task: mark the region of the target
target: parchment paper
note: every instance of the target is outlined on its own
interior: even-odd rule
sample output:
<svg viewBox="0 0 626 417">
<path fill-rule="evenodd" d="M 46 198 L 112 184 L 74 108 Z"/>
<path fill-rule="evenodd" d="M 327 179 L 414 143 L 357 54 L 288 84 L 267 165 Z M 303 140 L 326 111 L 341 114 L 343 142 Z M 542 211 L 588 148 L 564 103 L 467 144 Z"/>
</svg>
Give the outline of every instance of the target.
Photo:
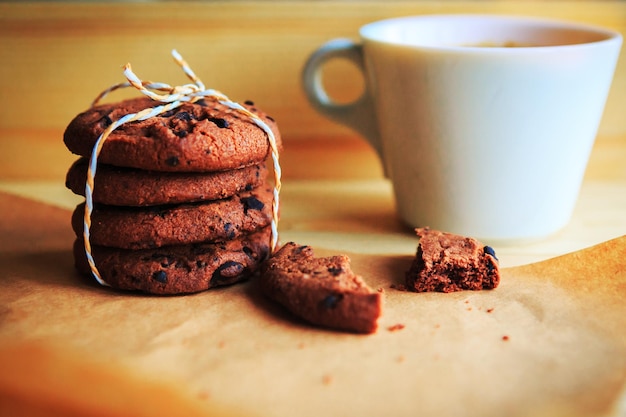
<svg viewBox="0 0 626 417">
<path fill-rule="evenodd" d="M 334 416 L 601 416 L 626 414 L 626 237 L 542 263 L 503 270 L 501 285 L 494 291 L 418 294 L 392 289 L 392 285 L 401 283 L 412 256 L 351 255 L 353 268 L 373 287 L 384 290 L 384 312 L 377 334 L 364 336 L 319 329 L 298 321 L 260 295 L 254 282 L 187 296 L 157 297 L 116 292 L 79 277 L 72 268 L 70 212 L 0 193 L 0 415 L 193 415 Z M 316 247 L 318 256 L 332 254 Z"/>
</svg>

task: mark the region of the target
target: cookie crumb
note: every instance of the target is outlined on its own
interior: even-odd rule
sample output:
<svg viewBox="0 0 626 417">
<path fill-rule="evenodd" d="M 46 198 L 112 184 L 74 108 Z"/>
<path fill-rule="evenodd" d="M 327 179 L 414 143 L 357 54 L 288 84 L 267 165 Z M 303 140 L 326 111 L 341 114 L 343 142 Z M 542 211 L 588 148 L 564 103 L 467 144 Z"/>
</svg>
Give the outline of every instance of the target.
<svg viewBox="0 0 626 417">
<path fill-rule="evenodd" d="M 388 331 L 393 332 L 401 330 L 405 328 L 405 325 L 401 323 L 398 323 L 388 327 Z"/>
<path fill-rule="evenodd" d="M 211 397 L 209 392 L 204 390 L 199 392 L 198 391 L 197 398 L 200 400 L 207 400 Z"/>
<path fill-rule="evenodd" d="M 494 310 L 494 308 L 490 308 L 485 311 L 488 313 L 492 313 Z"/>
<path fill-rule="evenodd" d="M 405 285 L 403 284 L 392 284 L 391 283 L 390 288 L 393 289 L 400 291 L 407 291 L 407 289 Z"/>
<path fill-rule="evenodd" d="M 503 337 L 502 335 L 502 339 L 503 341 L 507 341 L 509 340 L 509 336 L 508 335 L 504 335 Z"/>
<path fill-rule="evenodd" d="M 322 378 L 322 382 L 323 384 L 328 386 L 329 385 L 333 382 L 333 378 L 332 375 L 328 374 L 324 374 Z"/>
</svg>

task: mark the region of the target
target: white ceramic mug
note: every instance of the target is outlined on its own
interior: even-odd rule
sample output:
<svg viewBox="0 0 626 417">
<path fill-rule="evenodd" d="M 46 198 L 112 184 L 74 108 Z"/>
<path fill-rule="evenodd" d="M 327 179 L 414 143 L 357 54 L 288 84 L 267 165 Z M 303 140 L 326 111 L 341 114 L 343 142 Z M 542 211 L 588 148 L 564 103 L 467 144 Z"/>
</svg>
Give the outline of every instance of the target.
<svg viewBox="0 0 626 417">
<path fill-rule="evenodd" d="M 361 43 L 345 39 L 335 39 L 320 47 L 309 59 L 303 71 L 303 85 L 310 103 L 321 113 L 353 128 L 367 139 L 380 156 L 386 175 L 392 180 L 399 217 L 412 227 L 425 226 L 476 237 L 491 242 L 518 242 L 543 238 L 565 226 L 571 217 L 611 84 L 622 40 L 618 32 L 578 24 L 531 18 L 472 15 L 426 15 L 385 20 L 363 26 L 360 30 Z M 335 103 L 323 89 L 321 70 L 324 63 L 335 58 L 350 59 L 364 72 L 365 93 L 355 102 L 344 104 Z"/>
</svg>

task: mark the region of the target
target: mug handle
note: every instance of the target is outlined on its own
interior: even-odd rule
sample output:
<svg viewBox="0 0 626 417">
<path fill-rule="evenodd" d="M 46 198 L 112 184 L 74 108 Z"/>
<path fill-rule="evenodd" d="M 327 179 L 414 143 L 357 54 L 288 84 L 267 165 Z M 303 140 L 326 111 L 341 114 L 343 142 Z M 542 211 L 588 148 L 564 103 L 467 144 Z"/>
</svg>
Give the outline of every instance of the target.
<svg viewBox="0 0 626 417">
<path fill-rule="evenodd" d="M 340 104 L 332 100 L 323 88 L 321 68 L 324 63 L 334 58 L 344 58 L 353 62 L 365 77 L 365 68 L 362 45 L 356 43 L 349 39 L 340 38 L 332 40 L 324 44 L 311 55 L 305 64 L 302 76 L 302 82 L 308 100 L 317 111 L 353 129 L 366 139 L 373 147 L 382 161 L 383 157 L 381 142 L 372 98 L 367 88 L 367 81 L 364 93 L 356 101 L 345 104 Z"/>
</svg>

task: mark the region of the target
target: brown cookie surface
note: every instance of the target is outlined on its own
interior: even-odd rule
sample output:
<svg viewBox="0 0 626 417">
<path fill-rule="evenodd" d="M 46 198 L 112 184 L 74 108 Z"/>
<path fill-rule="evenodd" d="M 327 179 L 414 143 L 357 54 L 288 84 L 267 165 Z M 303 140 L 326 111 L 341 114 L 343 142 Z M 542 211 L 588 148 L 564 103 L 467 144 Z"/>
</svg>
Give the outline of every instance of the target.
<svg viewBox="0 0 626 417">
<path fill-rule="evenodd" d="M 349 258 L 344 255 L 321 258 L 315 257 L 311 246 L 301 246 L 289 241 L 261 266 L 260 283 L 262 290 L 268 297 L 281 304 L 295 315 L 313 324 L 331 328 L 359 333 L 371 333 L 376 331 L 378 319 L 382 312 L 382 295 L 369 288 L 364 281 L 351 271 Z"/>
<path fill-rule="evenodd" d="M 272 189 L 260 187 L 251 191 L 239 194 L 226 199 L 206 202 L 163 206 L 155 206 L 143 208 L 96 205 L 91 215 L 90 244 L 127 249 L 142 249 L 228 239 L 232 239 L 270 225 L 272 215 Z M 84 203 L 77 206 L 72 216 L 72 226 L 77 236 L 82 236 L 83 230 Z"/>
<path fill-rule="evenodd" d="M 224 199 L 238 193 L 259 187 L 265 180 L 267 176 L 267 169 L 264 164 L 257 164 L 242 168 L 224 171 L 219 171 L 203 173 L 169 172 L 160 172 L 121 167 L 104 164 L 99 164 L 96 171 L 95 184 L 92 197 L 94 202 L 110 205 L 123 206 L 144 206 Z M 88 164 L 88 158 L 79 158 L 71 167 L 66 176 L 66 186 L 76 194 L 85 196 L 85 186 Z"/>
<path fill-rule="evenodd" d="M 228 170 L 263 162 L 270 156 L 270 149 L 266 133 L 247 116 L 212 99 L 207 98 L 194 103 L 185 103 L 181 107 L 148 119 L 124 124 L 112 132 L 104 144 L 98 159 L 102 163 L 118 166 L 132 167 L 146 170 L 184 172 Z M 139 97 L 116 103 L 99 105 L 77 115 L 65 129 L 64 142 L 70 151 L 79 155 L 89 157 L 96 141 L 106 127 L 126 115 L 162 104 L 145 97 Z M 273 119 L 254 107 L 253 103 L 247 101 L 244 107 L 256 113 L 273 130 L 279 148 L 281 144 L 279 131 Z"/>
<path fill-rule="evenodd" d="M 258 270 L 259 266 L 269 253 L 269 238 L 271 231 L 269 227 L 254 233 L 223 242 L 171 246 L 155 249 L 129 250 L 96 246 L 92 246 L 92 254 L 102 279 L 113 288 L 123 290 L 136 290 L 151 294 L 181 294 L 197 292 L 216 287 L 233 284 L 248 279 Z M 76 239 L 74 246 L 75 267 L 82 273 L 91 276 L 91 271 L 88 265 L 82 239 Z"/>
<path fill-rule="evenodd" d="M 423 228 L 419 228 L 415 230 L 420 240 L 415 258 L 406 276 L 406 286 L 408 290 L 418 292 L 449 292 L 465 290 L 473 290 L 492 289 L 497 287 L 500 281 L 498 261 L 492 248 L 484 245 L 474 238 Z"/>
</svg>

